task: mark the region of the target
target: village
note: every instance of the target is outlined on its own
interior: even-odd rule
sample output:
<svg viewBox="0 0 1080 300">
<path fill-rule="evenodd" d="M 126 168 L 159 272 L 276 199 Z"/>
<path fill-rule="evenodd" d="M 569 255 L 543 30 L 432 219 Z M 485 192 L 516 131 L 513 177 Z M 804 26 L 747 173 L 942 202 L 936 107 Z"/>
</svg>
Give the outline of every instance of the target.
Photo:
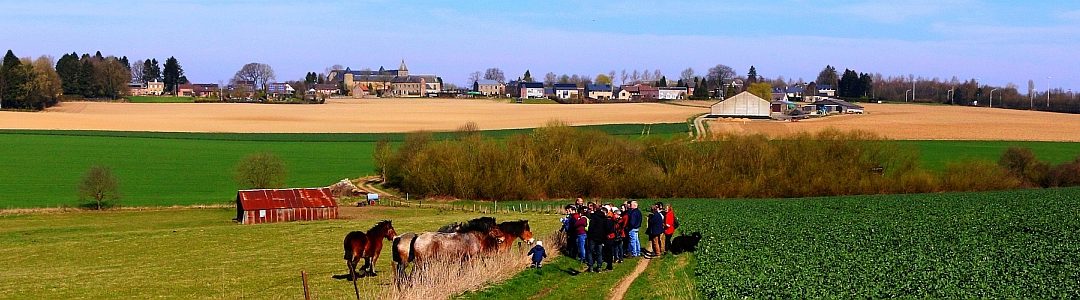
<svg viewBox="0 0 1080 300">
<path fill-rule="evenodd" d="M 442 78 L 433 74 L 411 74 L 403 59 L 397 70 L 381 67 L 377 70 L 334 69 L 307 82 L 266 82 L 262 85 L 253 80 L 236 80 L 230 84 L 196 83 L 177 84 L 175 93 L 176 97 L 191 97 L 208 102 L 284 102 L 301 100 L 307 103 L 324 103 L 326 98 L 445 98 L 468 99 L 511 99 L 517 103 L 523 103 L 530 99 L 545 99 L 562 104 L 633 103 L 717 99 L 707 117 L 795 120 L 833 114 L 864 114 L 864 107 L 837 98 L 837 89 L 828 84 L 806 83 L 799 82 L 789 86 L 767 87 L 768 94 L 750 92 L 750 84 L 740 77 L 707 89 L 704 80 L 679 81 L 669 87 L 665 76 L 654 80 L 634 80 L 617 86 L 612 83 L 614 75 L 599 75 L 597 80 L 574 78 L 573 83 L 568 77 L 555 80 L 536 81 L 526 72 L 525 76 L 510 81 L 478 78 L 462 89 L 455 85 L 444 85 Z M 133 82 L 128 87 L 130 96 L 161 96 L 170 94 L 161 81 Z"/>
</svg>

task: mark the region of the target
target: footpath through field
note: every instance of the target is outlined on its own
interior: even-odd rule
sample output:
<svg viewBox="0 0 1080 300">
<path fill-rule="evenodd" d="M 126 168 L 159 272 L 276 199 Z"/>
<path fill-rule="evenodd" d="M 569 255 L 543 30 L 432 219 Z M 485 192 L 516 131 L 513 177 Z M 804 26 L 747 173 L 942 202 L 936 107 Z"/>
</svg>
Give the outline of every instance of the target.
<svg viewBox="0 0 1080 300">
<path fill-rule="evenodd" d="M 620 300 L 624 298 L 625 294 L 630 287 L 633 282 L 645 271 L 649 264 L 650 259 L 641 259 L 635 267 L 633 271 L 621 280 L 611 293 L 608 298 L 612 300 Z"/>
</svg>

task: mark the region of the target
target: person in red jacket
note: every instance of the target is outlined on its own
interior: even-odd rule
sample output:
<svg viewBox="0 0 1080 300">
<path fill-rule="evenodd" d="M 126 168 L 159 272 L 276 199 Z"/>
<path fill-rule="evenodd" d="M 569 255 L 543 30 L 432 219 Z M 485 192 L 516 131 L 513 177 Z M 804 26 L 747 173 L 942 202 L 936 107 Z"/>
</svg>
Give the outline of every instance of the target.
<svg viewBox="0 0 1080 300">
<path fill-rule="evenodd" d="M 664 209 L 664 221 L 665 225 L 664 234 L 664 245 L 666 246 L 670 245 L 672 237 L 674 233 L 677 226 L 677 220 L 672 206 L 669 203 Z M 666 253 L 669 247 L 664 247 Z"/>
</svg>

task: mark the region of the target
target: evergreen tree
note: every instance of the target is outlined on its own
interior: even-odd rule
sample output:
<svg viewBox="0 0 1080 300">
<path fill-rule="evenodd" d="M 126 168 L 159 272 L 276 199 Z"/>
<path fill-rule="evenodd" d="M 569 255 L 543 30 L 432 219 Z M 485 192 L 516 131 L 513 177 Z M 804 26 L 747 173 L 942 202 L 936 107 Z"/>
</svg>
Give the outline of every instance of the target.
<svg viewBox="0 0 1080 300">
<path fill-rule="evenodd" d="M 708 98 L 708 89 L 707 84 L 704 79 L 698 77 L 694 78 L 695 85 L 695 89 L 693 93 L 693 97 L 700 99 L 704 99 Z"/>
<path fill-rule="evenodd" d="M 657 85 L 659 87 L 667 87 L 667 81 L 666 76 L 660 76 L 662 77 L 658 80 Z"/>
<path fill-rule="evenodd" d="M 144 82 L 157 81 L 161 81 L 161 71 L 159 63 L 156 59 L 149 59 L 144 61 L 144 69 L 143 78 L 140 80 Z"/>
<path fill-rule="evenodd" d="M 815 82 L 819 85 L 830 85 L 833 89 L 837 88 L 838 82 L 838 76 L 835 68 L 828 64 L 819 74 Z"/>
<path fill-rule="evenodd" d="M 126 70 L 131 71 L 131 65 L 127 57 L 125 55 L 118 60 L 124 66 Z"/>
<path fill-rule="evenodd" d="M 873 81 L 871 75 L 867 73 L 862 73 L 859 77 L 859 92 L 858 97 L 869 97 L 871 92 Z"/>
<path fill-rule="evenodd" d="M 95 83 L 94 77 L 95 73 L 94 59 L 89 56 L 84 54 L 80 61 L 80 67 L 77 82 L 77 86 L 80 88 L 78 94 L 88 98 L 93 98 L 98 96 L 98 87 Z"/>
<path fill-rule="evenodd" d="M 747 76 L 746 85 L 749 86 L 749 85 L 757 82 L 758 80 L 758 75 L 755 67 L 752 65 L 749 70 Z"/>
<path fill-rule="evenodd" d="M 65 54 L 58 60 L 55 68 L 60 78 L 62 89 L 64 94 L 71 95 L 79 94 L 82 90 L 82 86 L 78 86 L 81 66 L 79 62 L 79 57 L 77 53 L 72 53 L 70 54 Z"/>
<path fill-rule="evenodd" d="M 163 81 L 166 92 L 172 93 L 175 95 L 177 91 L 177 85 L 182 84 L 180 78 L 184 76 L 184 73 L 176 58 L 171 56 L 165 61 L 163 75 Z"/>
<path fill-rule="evenodd" d="M 533 82 L 533 80 L 531 76 L 530 70 L 527 69 L 523 76 L 522 81 L 527 82 Z"/>
<path fill-rule="evenodd" d="M 679 79 L 676 84 L 676 87 L 686 87 L 686 84 L 683 79 Z"/>
<path fill-rule="evenodd" d="M 21 61 L 14 55 L 12 50 L 9 49 L 3 58 L 2 65 L 0 65 L 0 99 L 2 107 L 21 106 L 19 103 L 24 96 L 22 90 L 28 78 L 25 74 L 21 74 Z"/>
<path fill-rule="evenodd" d="M 859 97 L 863 94 L 860 90 L 861 83 L 858 74 L 854 71 L 846 68 L 837 87 L 838 96 L 846 98 L 854 98 Z"/>
</svg>

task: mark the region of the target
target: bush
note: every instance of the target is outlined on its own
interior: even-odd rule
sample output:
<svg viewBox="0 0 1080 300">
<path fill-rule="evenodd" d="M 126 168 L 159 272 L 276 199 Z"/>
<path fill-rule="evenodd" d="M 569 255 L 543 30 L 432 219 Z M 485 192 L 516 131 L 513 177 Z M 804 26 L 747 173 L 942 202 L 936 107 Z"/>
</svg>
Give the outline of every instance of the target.
<svg viewBox="0 0 1080 300">
<path fill-rule="evenodd" d="M 278 157 L 272 153 L 265 152 L 250 155 L 241 160 L 236 167 L 235 172 L 236 180 L 241 188 L 252 189 L 279 188 L 283 187 L 287 175 L 285 163 Z"/>
<path fill-rule="evenodd" d="M 942 185 L 945 190 L 956 191 L 981 191 L 1010 189 L 1020 187 L 1022 183 L 1019 179 L 1009 173 L 1007 170 L 992 163 L 983 161 L 964 161 L 956 163 L 950 163 L 946 165 L 942 180 Z"/>
<path fill-rule="evenodd" d="M 999 161 L 999 165 L 1007 171 L 1012 176 L 1021 180 L 1024 185 L 1030 187 L 1047 186 L 1047 172 L 1050 170 L 1048 164 L 1042 162 L 1037 159 L 1031 149 L 1027 148 L 1009 147 L 1003 154 Z"/>
<path fill-rule="evenodd" d="M 91 167 L 83 177 L 78 187 L 78 193 L 79 197 L 83 202 L 79 205 L 84 208 L 100 210 L 110 208 L 116 206 L 120 197 L 119 190 L 119 182 L 108 167 L 96 165 Z"/>
</svg>

